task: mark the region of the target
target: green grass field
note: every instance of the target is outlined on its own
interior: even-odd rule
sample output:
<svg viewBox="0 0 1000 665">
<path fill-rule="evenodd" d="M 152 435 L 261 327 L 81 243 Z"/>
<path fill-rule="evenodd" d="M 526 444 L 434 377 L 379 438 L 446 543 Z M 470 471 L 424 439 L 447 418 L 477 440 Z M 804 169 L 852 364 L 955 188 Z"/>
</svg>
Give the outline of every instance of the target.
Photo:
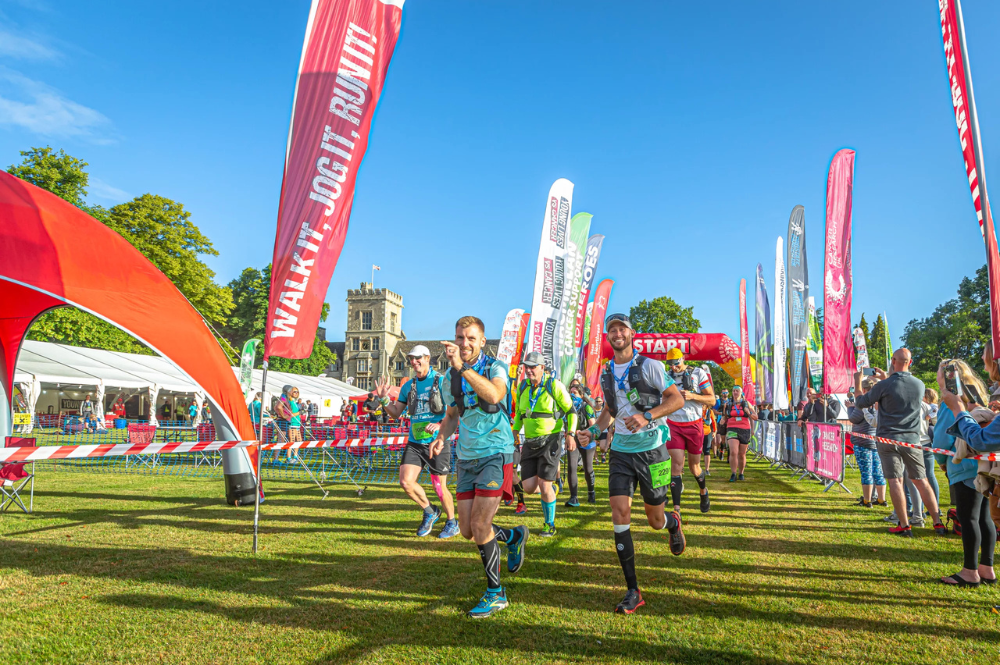
<svg viewBox="0 0 1000 665">
<path fill-rule="evenodd" d="M 689 548 L 681 558 L 670 555 L 664 532 L 653 533 L 634 516 L 638 574 L 648 604 L 629 618 L 610 613 L 624 591 L 611 534 L 603 467 L 599 467 L 597 507 L 559 508 L 557 538 L 529 540 L 527 562 L 518 576 L 504 575 L 512 606 L 494 618 L 473 623 L 462 615 L 482 593 L 484 578 L 475 546 L 460 540 L 416 539 L 417 510 L 396 487 L 371 487 L 361 499 L 345 486 L 336 486 L 327 500 L 304 483 L 271 483 L 262 512 L 262 553 L 250 554 L 252 509 L 224 506 L 220 479 L 85 474 L 42 471 L 36 487 L 34 515 L 8 514 L 0 518 L 0 654 L 5 663 L 467 663 L 618 662 L 752 663 L 990 663 L 1000 653 L 1000 617 L 990 611 L 1000 598 L 994 589 L 961 590 L 940 585 L 935 580 L 962 567 L 959 537 L 941 538 L 922 528 L 911 541 L 885 534 L 884 511 L 852 507 L 852 498 L 751 461 L 746 483 L 728 484 L 728 471 L 719 462 L 711 479 L 713 512 L 701 516 L 690 489 L 686 528 Z M 540 528 L 538 498 L 532 498 L 526 524 Z M 503 506 L 497 522 L 510 526 L 520 522 Z M 856 473 L 846 483 L 857 492 Z"/>
</svg>

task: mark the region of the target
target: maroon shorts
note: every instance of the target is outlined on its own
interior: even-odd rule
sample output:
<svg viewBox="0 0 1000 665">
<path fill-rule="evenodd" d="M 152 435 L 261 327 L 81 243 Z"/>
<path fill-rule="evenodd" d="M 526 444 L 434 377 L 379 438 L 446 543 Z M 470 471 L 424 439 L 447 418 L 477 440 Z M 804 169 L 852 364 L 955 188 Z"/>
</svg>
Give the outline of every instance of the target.
<svg viewBox="0 0 1000 665">
<path fill-rule="evenodd" d="M 688 422 L 680 422 L 668 421 L 670 433 L 670 439 L 666 444 L 667 450 L 685 450 L 692 455 L 702 455 L 704 438 L 704 426 L 701 419 Z"/>
</svg>

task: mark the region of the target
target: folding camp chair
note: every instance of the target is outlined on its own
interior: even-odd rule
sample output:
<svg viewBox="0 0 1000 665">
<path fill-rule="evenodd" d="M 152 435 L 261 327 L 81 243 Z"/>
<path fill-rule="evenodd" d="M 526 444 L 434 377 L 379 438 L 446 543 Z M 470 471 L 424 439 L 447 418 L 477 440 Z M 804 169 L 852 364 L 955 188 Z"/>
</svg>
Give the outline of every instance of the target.
<svg viewBox="0 0 1000 665">
<path fill-rule="evenodd" d="M 6 512 L 14 504 L 27 514 L 33 512 L 33 498 L 35 466 L 32 460 L 30 473 L 25 468 L 28 462 L 12 463 L 0 463 L 0 513 Z M 36 447 L 36 438 L 6 437 L 6 447 Z M 29 504 L 26 508 L 21 495 L 25 486 L 30 484 Z"/>
</svg>

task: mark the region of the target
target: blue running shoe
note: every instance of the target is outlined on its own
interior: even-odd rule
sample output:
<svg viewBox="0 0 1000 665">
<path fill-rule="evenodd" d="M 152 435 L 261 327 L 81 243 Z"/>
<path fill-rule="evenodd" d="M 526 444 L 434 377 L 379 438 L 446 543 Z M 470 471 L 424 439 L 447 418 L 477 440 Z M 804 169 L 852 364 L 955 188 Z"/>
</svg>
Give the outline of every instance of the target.
<svg viewBox="0 0 1000 665">
<path fill-rule="evenodd" d="M 477 605 L 467 612 L 467 616 L 474 619 L 486 618 L 506 608 L 508 605 L 505 589 L 502 588 L 498 591 L 487 591 L 482 597 Z"/>
<path fill-rule="evenodd" d="M 416 534 L 419 537 L 423 537 L 429 535 L 434 525 L 441 515 L 441 509 L 435 506 L 435 512 L 431 514 L 424 513 L 422 522 L 418 528 Z"/>
<path fill-rule="evenodd" d="M 518 536 L 515 541 L 506 543 L 508 572 L 512 573 L 517 573 L 521 568 L 523 564 L 525 556 L 525 548 L 529 533 L 528 529 L 524 524 L 513 529 L 512 532 Z"/>
<path fill-rule="evenodd" d="M 438 537 L 440 539 L 445 539 L 453 537 L 460 533 L 460 529 L 457 520 L 451 519 L 453 520 L 447 520 L 445 525 Z"/>
</svg>

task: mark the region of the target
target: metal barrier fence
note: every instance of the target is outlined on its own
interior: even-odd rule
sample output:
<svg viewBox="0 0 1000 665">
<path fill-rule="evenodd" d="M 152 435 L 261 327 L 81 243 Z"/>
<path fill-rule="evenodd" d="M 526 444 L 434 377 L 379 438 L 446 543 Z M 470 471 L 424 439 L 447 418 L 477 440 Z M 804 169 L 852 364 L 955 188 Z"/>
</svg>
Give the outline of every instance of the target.
<svg viewBox="0 0 1000 665">
<path fill-rule="evenodd" d="M 845 430 L 838 423 L 806 423 L 804 430 L 797 423 L 783 422 L 757 421 L 751 448 L 756 454 L 778 466 L 782 466 L 803 474 L 799 477 L 812 474 L 827 484 L 827 489 L 838 484 L 849 492 L 843 484 L 846 462 Z"/>
<path fill-rule="evenodd" d="M 405 443 L 396 445 L 265 451 L 261 455 L 261 473 L 264 480 L 273 480 L 355 484 L 359 488 L 366 485 L 398 483 L 398 469 Z M 161 422 L 153 427 L 145 421 L 129 420 L 124 427 L 96 431 L 79 428 L 79 418 L 60 416 L 48 418 L 43 415 L 35 421 L 32 434 L 39 446 L 155 443 L 162 441 L 212 441 L 216 439 L 215 429 L 209 422 L 192 428 L 187 422 Z M 223 478 L 222 456 L 220 452 L 191 452 L 80 459 L 56 459 L 37 462 L 39 470 L 49 468 L 61 471 L 87 473 L 110 473 Z M 366 423 L 343 426 L 307 425 L 302 428 L 303 439 L 310 440 L 365 438 L 403 434 L 400 427 L 369 427 Z M 288 423 L 279 421 L 266 424 L 262 436 L 264 443 L 289 441 Z M 422 471 L 419 482 L 430 484 L 429 473 Z M 451 469 L 455 468 L 456 452 L 453 444 Z"/>
</svg>

